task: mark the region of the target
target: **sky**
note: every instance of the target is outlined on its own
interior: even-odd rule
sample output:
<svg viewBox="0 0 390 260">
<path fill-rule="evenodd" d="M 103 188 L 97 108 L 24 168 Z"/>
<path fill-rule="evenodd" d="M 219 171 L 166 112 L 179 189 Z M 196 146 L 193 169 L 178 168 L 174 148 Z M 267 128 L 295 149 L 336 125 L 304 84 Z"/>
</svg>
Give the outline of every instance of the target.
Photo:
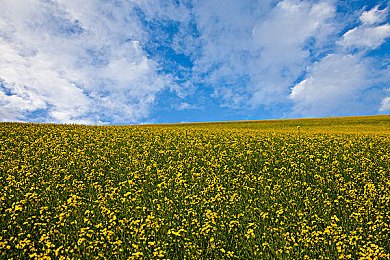
<svg viewBox="0 0 390 260">
<path fill-rule="evenodd" d="M 141 124 L 315 117 L 390 114 L 390 1 L 326 0 L 321 1 L 301 0 L 175 0 L 82 0 L 0 0 L 0 121 L 93 124 Z"/>
</svg>

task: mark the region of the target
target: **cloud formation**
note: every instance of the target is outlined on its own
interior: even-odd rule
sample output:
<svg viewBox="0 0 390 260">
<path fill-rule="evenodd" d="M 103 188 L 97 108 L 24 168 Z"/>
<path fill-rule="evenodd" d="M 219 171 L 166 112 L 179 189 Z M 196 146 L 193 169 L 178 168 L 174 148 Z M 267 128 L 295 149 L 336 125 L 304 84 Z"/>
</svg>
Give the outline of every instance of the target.
<svg viewBox="0 0 390 260">
<path fill-rule="evenodd" d="M 368 55 L 369 52 L 375 50 L 385 42 L 390 36 L 390 24 L 385 23 L 388 13 L 387 9 L 379 10 L 377 6 L 369 10 L 364 12 L 359 16 L 361 24 L 349 30 L 341 36 L 332 52 L 320 60 L 307 67 L 305 78 L 291 89 L 290 99 L 294 101 L 294 107 L 291 115 L 306 116 L 350 115 L 362 113 L 384 112 L 387 103 L 385 99 L 381 101 L 378 96 L 378 88 L 390 83 L 388 78 L 384 74 L 386 70 L 378 68 L 374 57 Z M 377 102 L 374 106 L 372 102 Z"/>
<path fill-rule="evenodd" d="M 293 113 L 307 117 L 318 116 L 351 114 L 358 109 L 360 105 L 356 100 L 359 96 L 360 92 L 365 88 L 365 83 L 366 71 L 365 64 L 361 63 L 360 57 L 353 55 L 330 54 L 321 60 L 313 64 L 310 68 L 308 75 L 299 83 L 293 87 L 290 96 L 295 103 Z"/>
<path fill-rule="evenodd" d="M 374 49 L 378 47 L 383 44 L 388 37 L 390 37 L 390 24 L 386 23 L 381 25 L 381 23 L 385 22 L 388 14 L 388 9 L 378 10 L 378 5 L 370 10 L 362 13 L 360 17 L 362 24 L 348 31 L 343 35 L 342 40 L 338 43 L 345 47 L 350 47 L 365 48 Z"/>
<path fill-rule="evenodd" d="M 389 4 L 379 1 L 369 7 L 362 1 L 351 10 L 337 1 L 285 0 L 245 1 L 225 0 L 223 6 L 218 0 L 201 1 L 197 0 L 165 1 L 150 0 L 116 1 L 87 0 L 82 3 L 74 0 L 40 1 L 0 0 L 0 121 L 33 121 L 67 123 L 71 122 L 91 124 L 153 122 L 157 113 L 159 122 L 165 120 L 162 111 L 173 114 L 185 111 L 189 113 L 200 108 L 207 110 L 211 103 L 231 113 L 243 112 L 253 118 L 348 115 L 385 113 L 389 111 L 388 89 L 390 84 L 390 42 Z M 215 114 L 215 120 L 224 119 Z"/>
<path fill-rule="evenodd" d="M 382 100 L 381 105 L 381 106 L 379 110 L 381 112 L 385 112 L 389 113 L 390 111 L 390 97 L 386 97 Z"/>
<path fill-rule="evenodd" d="M 77 1 L 32 1 L 28 4 L 23 1 L 2 1 L 0 50 L 0 77 L 2 81 L 2 88 L 8 92 L 7 96 L 3 91 L 0 97 L 3 120 L 40 120 L 44 121 L 90 123 L 108 121 L 112 123 L 134 122 L 148 115 L 149 108 L 153 103 L 156 94 L 170 84 L 170 77 L 159 73 L 159 65 L 154 61 L 149 59 L 138 42 L 147 37 L 130 11 L 136 6 L 127 2 L 108 2 L 103 4 L 99 1 L 85 1 L 82 5 Z M 34 114 L 38 111 L 44 111 L 43 115 Z"/>
</svg>

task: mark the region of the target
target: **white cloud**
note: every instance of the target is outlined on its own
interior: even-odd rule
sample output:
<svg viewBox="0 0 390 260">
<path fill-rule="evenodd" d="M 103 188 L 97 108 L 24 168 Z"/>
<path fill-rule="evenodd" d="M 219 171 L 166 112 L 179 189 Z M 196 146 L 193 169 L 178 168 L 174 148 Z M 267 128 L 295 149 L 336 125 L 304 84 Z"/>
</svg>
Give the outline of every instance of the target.
<svg viewBox="0 0 390 260">
<path fill-rule="evenodd" d="M 387 97 L 383 99 L 381 103 L 381 106 L 379 110 L 381 112 L 390 112 L 390 97 Z"/>
<path fill-rule="evenodd" d="M 376 48 L 383 44 L 388 37 L 390 37 L 390 24 L 385 24 L 380 26 L 372 27 L 364 27 L 360 26 L 352 29 L 347 32 L 343 35 L 343 39 L 340 44 L 347 47 L 351 46 L 360 47 L 366 47 L 372 49 Z"/>
<path fill-rule="evenodd" d="M 370 10 L 362 13 L 360 17 L 362 24 L 348 31 L 344 34 L 342 39 L 338 43 L 345 47 L 354 47 L 363 48 L 374 49 L 378 47 L 383 44 L 388 37 L 390 37 L 390 24 L 386 23 L 387 24 L 378 25 L 378 23 L 384 22 L 388 14 L 388 9 L 378 10 L 378 5 Z"/>
<path fill-rule="evenodd" d="M 302 72 L 309 63 L 310 52 L 309 48 L 316 49 L 327 41 L 327 37 L 333 30 L 330 20 L 334 15 L 335 9 L 329 4 L 325 2 L 314 4 L 303 1 L 288 1 L 287 0 L 278 3 L 265 21 L 256 25 L 254 29 L 254 35 L 255 43 L 261 52 L 259 59 L 256 60 L 252 68 L 253 96 L 251 102 L 255 104 L 270 104 L 281 101 L 286 95 L 286 91 L 288 87 Z M 313 42 L 313 46 L 306 46 L 309 40 Z"/>
<path fill-rule="evenodd" d="M 200 35 L 202 51 L 195 61 L 194 72 L 198 75 L 205 75 L 204 84 L 215 87 L 213 97 L 222 100 L 222 105 L 235 108 L 256 107 L 261 104 L 270 105 L 280 102 L 286 102 L 288 87 L 302 72 L 307 64 L 310 52 L 306 42 L 313 41 L 311 48 L 318 48 L 328 41 L 327 36 L 334 30 L 329 20 L 335 15 L 335 8 L 327 2 L 322 2 L 314 4 L 307 1 L 284 0 L 275 5 L 272 1 L 247 2 L 233 1 L 224 1 L 224 9 L 220 5 L 220 1 L 202 1 L 194 3 L 194 11 Z"/>
<path fill-rule="evenodd" d="M 390 96 L 386 96 L 388 97 L 383 98 L 380 105 L 379 112 L 382 113 L 390 113 Z M 390 89 L 386 89 L 387 92 L 390 92 Z"/>
<path fill-rule="evenodd" d="M 348 32 L 340 39 L 337 35 L 344 26 L 336 16 L 335 1 L 324 1 L 316 2 L 306 1 L 284 0 L 275 5 L 266 1 L 253 5 L 246 2 L 226 1 L 226 8 L 220 9 L 218 1 L 209 1 L 193 5 L 198 23 L 198 29 L 201 34 L 202 53 L 195 62 L 194 71 L 201 75 L 206 75 L 203 83 L 213 87 L 214 91 L 213 97 L 222 100 L 222 106 L 240 109 L 247 107 L 255 108 L 262 105 L 266 107 L 277 107 L 279 103 L 284 109 L 289 101 L 293 101 L 293 111 L 285 115 L 308 116 L 350 114 L 373 112 L 371 104 L 366 103 L 376 101 L 378 93 L 369 89 L 375 86 L 380 86 L 386 79 L 381 75 L 377 81 L 371 75 L 378 74 L 377 69 L 373 64 L 374 59 L 364 56 L 367 50 L 374 49 L 383 44 L 389 36 L 390 24 L 383 24 L 387 16 L 387 9 L 378 11 L 378 7 L 363 13 L 360 17 L 362 24 Z M 290 90 L 290 86 L 302 75 L 306 76 Z M 354 47 L 361 49 L 352 56 Z"/>
<path fill-rule="evenodd" d="M 370 10 L 363 12 L 361 16 L 360 17 L 361 22 L 366 25 L 371 25 L 385 21 L 388 11 L 388 9 L 386 8 L 382 10 L 379 10 L 379 6 L 376 6 Z"/>
<path fill-rule="evenodd" d="M 178 110 L 180 111 L 190 109 L 201 109 L 201 108 L 195 105 L 184 102 L 180 103 L 177 107 Z"/>
<path fill-rule="evenodd" d="M 292 115 L 309 116 L 341 115 L 355 113 L 364 112 L 366 107 L 358 101 L 362 90 L 369 87 L 364 84 L 367 82 L 366 67 L 361 61 L 360 57 L 355 55 L 349 55 L 333 54 L 312 65 L 305 79 L 293 87 L 291 91 L 290 97 L 294 102 L 294 110 Z"/>
<path fill-rule="evenodd" d="M 157 93 L 166 87 L 171 81 L 169 77 L 159 73 L 159 65 L 148 58 L 138 42 L 147 40 L 147 33 L 139 26 L 137 18 L 130 13 L 135 4 L 131 2 L 119 1 L 102 3 L 98 1 L 68 1 L 44 2 L 31 0 L 27 3 L 23 1 L 1 1 L 2 8 L 0 12 L 0 77 L 7 92 L 0 92 L 0 101 L 2 105 L 1 120 L 34 120 L 34 112 L 44 109 L 46 114 L 42 121 L 90 123 L 107 120 L 111 122 L 134 122 L 147 116 Z"/>
<path fill-rule="evenodd" d="M 290 1 L 286 0 L 279 3 L 272 11 L 266 20 L 256 25 L 254 29 L 254 33 L 255 41 L 261 51 L 262 62 L 269 64 L 289 64 L 298 62 L 309 55 L 308 51 L 304 49 L 305 42 L 311 37 L 320 38 L 316 40 L 324 40 L 319 37 L 321 28 L 320 27 L 330 18 L 334 15 L 334 8 L 326 3 L 320 3 L 313 5 L 307 2 L 302 1 Z"/>
<path fill-rule="evenodd" d="M 299 83 L 294 86 L 291 90 L 290 98 L 293 99 L 301 99 L 305 94 L 305 92 L 307 84 L 310 84 L 306 78 Z"/>
<path fill-rule="evenodd" d="M 381 105 L 380 109 L 379 107 L 379 112 L 388 112 L 389 114 L 390 110 L 390 97 L 387 97 L 383 99 Z"/>
<path fill-rule="evenodd" d="M 84 95 L 82 90 L 73 83 L 63 78 L 59 72 L 55 70 L 56 66 L 45 53 L 38 53 L 31 56 L 27 56 L 19 52 L 8 43 L 0 39 L 0 76 L 5 82 L 5 86 L 11 94 L 9 96 L 2 93 L 0 101 L 5 109 L 7 109 L 16 118 L 4 118 L 5 120 L 24 119 L 23 114 L 40 109 L 44 109 L 53 104 L 50 113 L 55 120 L 60 122 L 72 120 L 70 116 L 77 118 L 84 112 L 89 104 L 88 98 Z M 61 111 L 67 112 L 65 113 L 58 113 Z"/>
<path fill-rule="evenodd" d="M 329 115 L 361 111 L 367 108 L 361 97 L 367 95 L 385 112 L 388 102 L 383 93 L 372 94 L 370 88 L 374 86 L 378 89 L 388 81 L 383 73 L 378 73 L 386 65 L 385 61 L 375 67 L 375 58 L 365 56 L 368 52 L 381 46 L 390 36 L 390 25 L 387 21 L 388 9 L 380 10 L 378 6 L 366 11 L 360 11 L 360 24 L 339 37 L 345 25 L 337 15 L 336 1 L 283 0 L 249 1 L 226 0 L 222 3 L 216 0 L 200 1 L 158 1 L 154 0 L 110 1 L 88 0 L 83 2 L 72 0 L 44 1 L 34 0 L 0 1 L 0 120 L 30 120 L 89 123 L 100 122 L 120 123 L 152 120 L 148 116 L 160 93 L 167 90 L 181 98 L 193 96 L 203 104 L 212 99 L 221 106 L 236 109 L 274 108 L 277 116 L 294 106 L 291 115 Z M 171 109 L 186 110 L 199 108 L 198 104 L 182 102 L 179 98 L 179 102 L 171 105 Z M 193 67 L 182 66 L 170 56 L 184 54 L 183 62 L 193 61 Z M 158 47 L 168 49 L 167 53 L 158 53 Z M 377 81 L 370 75 L 377 75 Z"/>
<path fill-rule="evenodd" d="M 362 24 L 350 30 L 342 36 L 338 43 L 342 48 L 336 49 L 334 53 L 329 55 L 308 67 L 306 77 L 291 89 L 290 98 L 294 102 L 292 116 L 317 116 L 340 115 L 367 113 L 376 112 L 372 102 L 378 102 L 379 95 L 377 88 L 389 81 L 383 70 L 378 70 L 374 64 L 374 59 L 365 55 L 368 51 L 376 48 L 383 44 L 390 35 L 390 25 L 386 24 L 378 25 L 378 23 L 383 22 L 387 14 L 387 9 L 380 11 L 376 7 L 364 13 L 360 16 Z M 385 111 L 387 106 L 387 100 L 383 99 L 379 112 Z M 349 53 L 352 48 L 354 54 Z M 353 48 L 359 48 L 357 52 Z"/>
</svg>

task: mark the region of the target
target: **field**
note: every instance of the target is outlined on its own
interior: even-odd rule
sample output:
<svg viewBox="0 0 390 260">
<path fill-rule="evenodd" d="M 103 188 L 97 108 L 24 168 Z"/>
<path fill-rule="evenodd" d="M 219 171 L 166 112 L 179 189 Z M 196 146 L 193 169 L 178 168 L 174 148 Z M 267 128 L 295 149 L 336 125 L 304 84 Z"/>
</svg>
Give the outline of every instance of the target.
<svg viewBox="0 0 390 260">
<path fill-rule="evenodd" d="M 92 259 L 96 258 L 121 259 L 390 259 L 390 116 L 359 117 L 188 124 L 126 126 L 100 126 L 0 123 L 0 259 Z"/>
</svg>

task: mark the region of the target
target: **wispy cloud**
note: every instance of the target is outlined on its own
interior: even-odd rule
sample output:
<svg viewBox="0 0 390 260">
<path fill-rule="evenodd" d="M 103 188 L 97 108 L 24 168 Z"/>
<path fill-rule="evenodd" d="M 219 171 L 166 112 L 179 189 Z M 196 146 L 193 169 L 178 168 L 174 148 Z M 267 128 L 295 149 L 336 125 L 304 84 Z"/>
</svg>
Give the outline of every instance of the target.
<svg viewBox="0 0 390 260">
<path fill-rule="evenodd" d="M 187 102 L 184 102 L 180 103 L 177 107 L 178 110 L 183 111 L 181 110 L 194 109 L 201 109 L 201 108 L 192 104 L 186 103 Z"/>
</svg>

